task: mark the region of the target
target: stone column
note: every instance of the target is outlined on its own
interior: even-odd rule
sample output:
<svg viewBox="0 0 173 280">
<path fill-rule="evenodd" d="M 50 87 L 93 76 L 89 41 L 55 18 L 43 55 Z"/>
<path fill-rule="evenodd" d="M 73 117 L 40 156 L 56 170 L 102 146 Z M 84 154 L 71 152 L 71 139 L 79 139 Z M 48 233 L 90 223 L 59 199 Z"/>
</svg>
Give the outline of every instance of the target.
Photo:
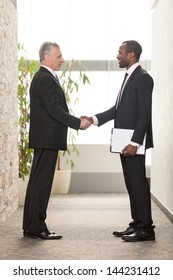
<svg viewBox="0 0 173 280">
<path fill-rule="evenodd" d="M 17 104 L 18 106 L 17 95 L 18 70 L 17 51 L 17 20 L 16 1 L 6 0 L 0 0 L 0 57 L 1 61 L 0 66 L 0 223 L 4 223 L 9 216 L 18 208 L 18 194 L 17 190 L 18 176 L 18 131 L 17 127 L 18 117 Z"/>
</svg>

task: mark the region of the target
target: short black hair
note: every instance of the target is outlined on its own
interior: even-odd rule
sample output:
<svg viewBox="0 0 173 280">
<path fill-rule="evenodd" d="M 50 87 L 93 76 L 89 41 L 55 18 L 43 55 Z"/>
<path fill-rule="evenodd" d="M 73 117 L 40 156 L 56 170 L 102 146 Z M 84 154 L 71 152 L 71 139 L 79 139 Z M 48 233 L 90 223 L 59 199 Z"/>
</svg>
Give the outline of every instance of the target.
<svg viewBox="0 0 173 280">
<path fill-rule="evenodd" d="M 127 52 L 134 52 L 135 55 L 138 61 L 139 61 L 140 56 L 142 52 L 142 48 L 141 46 L 137 41 L 133 40 L 129 40 L 125 41 L 122 43 L 127 45 Z"/>
</svg>

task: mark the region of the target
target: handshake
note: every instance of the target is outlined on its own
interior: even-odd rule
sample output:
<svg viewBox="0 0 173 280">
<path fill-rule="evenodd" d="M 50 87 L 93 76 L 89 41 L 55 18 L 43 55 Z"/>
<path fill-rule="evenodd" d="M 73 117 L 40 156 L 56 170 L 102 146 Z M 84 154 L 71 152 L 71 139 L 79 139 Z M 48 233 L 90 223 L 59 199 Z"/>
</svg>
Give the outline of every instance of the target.
<svg viewBox="0 0 173 280">
<path fill-rule="evenodd" d="M 92 125 L 90 124 L 93 124 L 93 118 L 92 117 L 82 116 L 81 115 L 80 119 L 81 120 L 80 127 L 81 130 L 85 130 Z"/>
</svg>

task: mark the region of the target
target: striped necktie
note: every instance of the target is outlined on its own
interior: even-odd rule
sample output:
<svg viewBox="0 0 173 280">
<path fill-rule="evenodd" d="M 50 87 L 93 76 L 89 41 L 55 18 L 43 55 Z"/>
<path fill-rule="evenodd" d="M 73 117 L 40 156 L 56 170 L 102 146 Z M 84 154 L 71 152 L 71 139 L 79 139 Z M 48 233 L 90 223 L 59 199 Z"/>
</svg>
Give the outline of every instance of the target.
<svg viewBox="0 0 173 280">
<path fill-rule="evenodd" d="M 126 71 L 122 85 L 117 98 L 116 105 L 116 107 L 117 109 L 121 101 L 124 87 L 124 85 L 128 75 L 128 74 Z"/>
<path fill-rule="evenodd" d="M 60 87 L 60 85 L 59 79 L 56 73 L 55 76 L 55 77 Z"/>
</svg>

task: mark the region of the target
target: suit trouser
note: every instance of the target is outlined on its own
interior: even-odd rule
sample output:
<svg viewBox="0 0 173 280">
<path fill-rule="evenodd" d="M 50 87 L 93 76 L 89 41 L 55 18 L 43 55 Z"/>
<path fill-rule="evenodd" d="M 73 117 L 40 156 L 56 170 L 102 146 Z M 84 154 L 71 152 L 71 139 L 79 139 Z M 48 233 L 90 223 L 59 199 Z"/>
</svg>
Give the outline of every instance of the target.
<svg viewBox="0 0 173 280">
<path fill-rule="evenodd" d="M 58 151 L 55 150 L 39 149 L 34 150 L 34 154 L 30 177 L 28 183 L 24 206 L 23 225 L 23 230 L 29 230 L 29 232 L 38 233 L 48 229 L 45 222 L 48 203 L 51 191 L 53 180 L 55 169 L 57 159 Z"/>
<path fill-rule="evenodd" d="M 134 157 L 125 157 L 122 155 L 120 155 L 123 171 L 125 181 L 127 190 L 129 195 L 131 211 L 131 215 L 133 220 L 130 224 L 131 226 L 135 226 L 141 228 L 149 228 L 152 226 L 153 220 L 152 222 L 151 211 L 151 198 L 150 189 L 148 181 L 146 177 L 145 162 L 145 155 L 137 155 Z"/>
</svg>

